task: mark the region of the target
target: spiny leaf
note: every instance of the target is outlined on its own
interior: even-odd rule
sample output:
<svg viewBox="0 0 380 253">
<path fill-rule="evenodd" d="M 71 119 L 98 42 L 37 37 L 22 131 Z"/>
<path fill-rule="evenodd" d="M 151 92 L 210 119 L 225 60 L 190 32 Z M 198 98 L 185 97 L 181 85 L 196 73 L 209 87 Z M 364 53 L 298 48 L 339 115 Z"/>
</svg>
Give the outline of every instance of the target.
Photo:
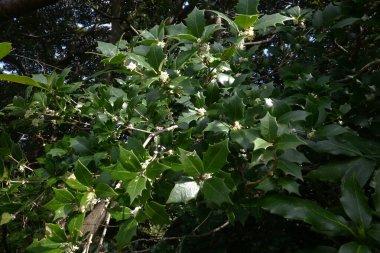
<svg viewBox="0 0 380 253">
<path fill-rule="evenodd" d="M 128 182 L 126 190 L 130 197 L 130 203 L 132 204 L 135 199 L 136 198 L 141 195 L 144 189 L 146 189 L 146 186 L 147 180 L 145 177 L 141 177 L 139 176 L 134 179 Z"/>
<path fill-rule="evenodd" d="M 236 10 L 238 14 L 253 15 L 258 13 L 257 9 L 259 2 L 259 0 L 239 0 L 238 4 L 236 6 Z"/>
<path fill-rule="evenodd" d="M 191 200 L 196 198 L 197 195 L 200 189 L 200 186 L 194 181 L 190 181 L 188 182 L 177 182 L 173 188 L 166 203 L 186 203 Z"/>
<path fill-rule="evenodd" d="M 291 20 L 293 19 L 289 17 L 287 17 L 278 13 L 274 14 L 268 15 L 265 15 L 258 20 L 254 27 L 257 30 L 263 30 L 271 26 L 275 26 L 278 24 L 284 24 L 284 21 Z"/>
<path fill-rule="evenodd" d="M 214 173 L 220 170 L 227 162 L 227 157 L 229 152 L 228 147 L 228 140 L 224 140 L 224 141 L 209 146 L 208 150 L 205 153 L 203 158 L 204 170 L 207 173 Z"/>
<path fill-rule="evenodd" d="M 184 171 L 190 176 L 198 176 L 203 174 L 204 173 L 204 169 L 202 161 L 197 154 L 196 151 L 190 152 L 182 149 L 178 149 L 180 150 L 180 160 L 183 166 Z"/>
<path fill-rule="evenodd" d="M 230 190 L 226 185 L 223 180 L 224 179 L 216 178 L 210 178 L 205 181 L 202 189 L 206 200 L 209 202 L 214 203 L 219 206 L 224 203 L 227 203 L 232 204 L 232 202 L 229 196 Z"/>
<path fill-rule="evenodd" d="M 78 159 L 76 166 L 75 172 L 74 173 L 77 180 L 81 183 L 86 186 L 92 186 L 94 181 L 91 173 L 85 165 L 79 160 Z"/>
<path fill-rule="evenodd" d="M 196 7 L 195 7 L 185 20 L 189 31 L 191 34 L 199 38 L 202 36 L 206 22 L 205 23 L 204 12 L 203 10 L 200 10 Z"/>
</svg>

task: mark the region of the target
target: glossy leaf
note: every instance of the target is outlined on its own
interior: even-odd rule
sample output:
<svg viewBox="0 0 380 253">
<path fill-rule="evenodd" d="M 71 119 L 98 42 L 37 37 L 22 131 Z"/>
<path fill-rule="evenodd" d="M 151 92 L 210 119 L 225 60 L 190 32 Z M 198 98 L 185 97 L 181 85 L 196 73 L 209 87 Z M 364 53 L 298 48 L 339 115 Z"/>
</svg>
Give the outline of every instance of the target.
<svg viewBox="0 0 380 253">
<path fill-rule="evenodd" d="M 120 226 L 115 238 L 117 242 L 117 246 L 119 250 L 120 250 L 129 243 L 136 234 L 138 223 L 135 219 L 132 219 L 124 223 Z"/>
<path fill-rule="evenodd" d="M 283 160 L 280 160 L 278 165 L 278 169 L 282 171 L 287 175 L 291 175 L 301 180 L 303 180 L 302 174 L 301 167 L 295 163 Z"/>
<path fill-rule="evenodd" d="M 265 140 L 270 141 L 274 141 L 277 137 L 278 125 L 276 119 L 267 112 L 267 113 L 264 118 L 263 117 L 260 121 L 260 131 Z"/>
<path fill-rule="evenodd" d="M 108 172 L 115 180 L 119 180 L 126 181 L 136 178 L 136 176 L 139 174 L 136 172 L 131 172 L 125 169 L 125 167 L 119 162 L 116 164 L 105 167 L 100 168 L 104 171 Z"/>
<path fill-rule="evenodd" d="M 180 160 L 183 167 L 183 170 L 190 176 L 198 176 L 202 175 L 205 171 L 204 170 L 203 163 L 202 161 L 197 154 L 196 151 L 191 152 L 184 150 L 180 149 Z"/>
<path fill-rule="evenodd" d="M 177 182 L 171 191 L 169 197 L 167 201 L 167 203 L 186 203 L 191 200 L 196 198 L 200 189 L 200 186 L 194 181 L 190 181 L 186 182 Z"/>
<path fill-rule="evenodd" d="M 254 150 L 263 149 L 265 149 L 272 146 L 273 144 L 264 140 L 264 139 L 259 138 L 255 138 L 255 140 L 253 142 L 254 146 Z"/>
<path fill-rule="evenodd" d="M 223 167 L 227 162 L 227 157 L 229 152 L 228 147 L 228 140 L 224 140 L 224 141 L 217 143 L 213 145 L 210 145 L 206 152 L 205 152 L 203 157 L 204 171 L 206 173 L 214 173 L 218 171 L 223 168 Z"/>
<path fill-rule="evenodd" d="M 272 26 L 276 26 L 278 24 L 284 24 L 285 21 L 289 20 L 293 19 L 292 18 L 276 13 L 277 14 L 266 15 L 262 16 L 255 25 L 254 28 L 257 30 L 263 30 L 267 28 Z"/>
<path fill-rule="evenodd" d="M 120 153 L 119 160 L 126 170 L 132 172 L 137 172 L 141 171 L 141 165 L 139 160 L 133 151 L 128 150 L 120 146 L 119 149 Z"/>
<path fill-rule="evenodd" d="M 92 186 L 94 182 L 92 174 L 84 164 L 79 160 L 78 159 L 76 166 L 76 168 L 74 174 L 77 180 L 82 184 L 86 186 Z"/>
<path fill-rule="evenodd" d="M 357 242 L 350 242 L 341 246 L 338 252 L 339 253 L 372 253 L 372 251 L 365 245 L 358 244 Z"/>
<path fill-rule="evenodd" d="M 12 49 L 12 44 L 7 42 L 3 42 L 1 43 L 0 44 L 0 60 L 10 53 Z"/>
<path fill-rule="evenodd" d="M 202 190 L 204 194 L 206 201 L 211 202 L 209 203 L 214 203 L 219 206 L 224 203 L 232 204 L 232 202 L 229 196 L 230 190 L 226 185 L 223 180 L 224 179 L 216 178 L 211 178 L 209 179 L 208 179 L 204 182 Z"/>
<path fill-rule="evenodd" d="M 372 220 L 371 210 L 368 205 L 368 199 L 366 198 L 362 189 L 359 185 L 356 178 L 356 173 L 350 173 L 345 176 L 342 182 L 341 186 L 342 196 L 340 200 L 344 209 L 346 213 L 359 227 L 367 229 L 370 225 Z"/>
<path fill-rule="evenodd" d="M 283 124 L 287 124 L 291 122 L 301 121 L 305 121 L 306 119 L 311 113 L 309 112 L 304 111 L 300 110 L 294 110 L 296 111 L 291 111 L 286 113 L 282 115 L 277 119 L 279 123 Z"/>
<path fill-rule="evenodd" d="M 84 220 L 85 214 L 83 213 L 79 214 L 78 214 L 71 218 L 68 223 L 68 229 L 70 233 L 70 235 L 72 235 L 76 233 L 76 231 L 80 231 L 80 229 L 82 226 Z"/>
<path fill-rule="evenodd" d="M 253 26 L 257 21 L 259 17 L 258 15 L 237 15 L 235 18 L 235 23 L 241 27 L 241 28 L 246 29 L 247 29 Z"/>
<path fill-rule="evenodd" d="M 118 196 L 118 195 L 111 186 L 110 186 L 107 184 L 101 183 L 96 186 L 95 191 L 96 195 L 100 198 L 110 198 Z"/>
<path fill-rule="evenodd" d="M 155 179 L 159 177 L 164 171 L 170 169 L 170 167 L 165 165 L 161 163 L 156 160 L 152 161 L 154 162 L 149 163 L 148 167 L 147 165 L 146 173 L 147 177 L 151 179 Z"/>
<path fill-rule="evenodd" d="M 111 215 L 111 217 L 117 221 L 125 220 L 130 218 L 132 214 L 132 210 L 129 208 L 124 206 L 120 206 L 110 211 Z"/>
<path fill-rule="evenodd" d="M 31 78 L 26 76 L 22 76 L 11 74 L 0 74 L 0 81 L 6 81 L 15 83 L 22 84 L 29 86 L 37 87 L 38 88 L 45 89 L 45 88 Z"/>
<path fill-rule="evenodd" d="M 227 99 L 226 99 L 223 105 L 225 114 L 231 121 L 236 121 L 242 119 L 244 115 L 245 107 L 245 106 L 242 99 L 237 95 L 235 95 L 231 97 Z"/>
<path fill-rule="evenodd" d="M 253 15 L 258 13 L 257 9 L 259 2 L 259 0 L 239 0 L 236 6 L 236 10 L 238 14 Z"/>
<path fill-rule="evenodd" d="M 283 195 L 273 194 L 265 196 L 261 203 L 262 208 L 276 214 L 288 219 L 300 220 L 310 224 L 315 231 L 329 235 L 334 236 L 352 234 L 354 233 L 348 225 L 348 222 L 344 218 L 333 213 L 308 200 Z"/>
<path fill-rule="evenodd" d="M 169 224 L 170 220 L 169 221 L 169 216 L 166 211 L 165 209 L 165 205 L 162 205 L 156 202 L 152 201 L 145 205 L 145 212 L 154 224 L 161 225 Z"/>
<path fill-rule="evenodd" d="M 147 179 L 144 177 L 139 176 L 134 179 L 128 182 L 126 190 L 130 197 L 130 202 L 132 205 L 132 203 L 139 195 L 140 197 L 142 193 L 146 188 Z"/>
<path fill-rule="evenodd" d="M 284 134 L 279 137 L 276 144 L 277 149 L 283 150 L 292 149 L 296 149 L 297 147 L 301 145 L 305 145 L 306 143 L 300 139 L 297 135 L 293 134 Z"/>
<path fill-rule="evenodd" d="M 202 36 L 206 22 L 205 23 L 204 12 L 203 10 L 200 10 L 196 7 L 195 7 L 185 20 L 186 22 L 187 27 L 190 33 L 196 37 L 200 38 Z"/>
<path fill-rule="evenodd" d="M 46 234 L 47 238 L 52 241 L 55 242 L 60 242 L 62 243 L 67 241 L 67 237 L 64 230 L 57 224 L 47 223 L 45 226 Z"/>
<path fill-rule="evenodd" d="M 161 71 L 162 65 L 165 58 L 165 54 L 163 53 L 163 49 L 159 46 L 155 44 L 150 46 L 150 50 L 148 53 L 146 58 L 149 64 L 157 71 Z"/>
</svg>

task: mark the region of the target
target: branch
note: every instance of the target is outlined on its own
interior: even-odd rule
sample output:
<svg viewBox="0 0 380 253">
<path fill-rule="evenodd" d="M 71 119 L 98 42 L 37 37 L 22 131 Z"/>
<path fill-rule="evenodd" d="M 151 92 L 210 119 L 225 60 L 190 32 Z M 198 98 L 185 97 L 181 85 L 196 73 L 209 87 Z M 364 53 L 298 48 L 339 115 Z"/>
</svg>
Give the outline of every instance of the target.
<svg viewBox="0 0 380 253">
<path fill-rule="evenodd" d="M 152 138 L 153 138 L 157 136 L 162 133 L 169 131 L 171 131 L 177 128 L 179 126 L 175 125 L 172 125 L 174 126 L 171 126 L 167 128 L 161 129 L 155 132 L 151 133 L 145 141 L 143 145 L 144 149 L 148 145 Z"/>
<path fill-rule="evenodd" d="M 38 9 L 57 3 L 60 0 L 1 0 L 0 3 L 0 22 L 5 20 L 24 15 Z"/>
<path fill-rule="evenodd" d="M 380 59 L 375 59 L 375 60 L 369 63 L 364 66 L 357 72 L 353 75 L 348 76 L 345 78 L 337 80 L 336 82 L 346 82 L 355 78 L 362 74 L 370 68 L 379 64 L 380 64 Z"/>
<path fill-rule="evenodd" d="M 243 44 L 245 45 L 258 45 L 270 42 L 271 41 L 275 38 L 275 35 L 272 35 L 272 36 L 266 39 L 259 41 L 247 42 Z"/>
</svg>

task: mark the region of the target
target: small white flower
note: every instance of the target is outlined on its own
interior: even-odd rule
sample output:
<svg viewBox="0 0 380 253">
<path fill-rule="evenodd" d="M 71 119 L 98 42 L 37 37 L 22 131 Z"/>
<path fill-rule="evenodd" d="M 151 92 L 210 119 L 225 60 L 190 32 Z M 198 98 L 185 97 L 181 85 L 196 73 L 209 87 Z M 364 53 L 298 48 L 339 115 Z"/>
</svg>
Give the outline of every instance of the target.
<svg viewBox="0 0 380 253">
<path fill-rule="evenodd" d="M 27 118 L 28 118 L 32 115 L 33 115 L 34 112 L 31 110 L 26 110 L 24 117 Z"/>
<path fill-rule="evenodd" d="M 160 75 L 159 77 L 162 82 L 165 83 L 169 80 L 169 74 L 165 71 L 161 71 Z"/>
<path fill-rule="evenodd" d="M 39 126 L 41 122 L 40 119 L 36 118 L 32 120 L 32 124 L 33 126 L 38 127 Z"/>
<path fill-rule="evenodd" d="M 137 67 L 137 65 L 132 61 L 125 67 L 128 69 L 132 71 L 136 69 Z"/>
<path fill-rule="evenodd" d="M 164 41 L 159 41 L 157 44 L 159 47 L 164 48 L 166 44 Z"/>
<path fill-rule="evenodd" d="M 142 207 L 141 206 L 137 206 L 137 207 L 132 210 L 131 209 L 131 214 L 135 217 L 140 209 L 142 209 Z"/>
<path fill-rule="evenodd" d="M 268 107 L 272 107 L 273 105 L 273 100 L 270 98 L 265 98 L 265 103 Z"/>
<path fill-rule="evenodd" d="M 208 53 L 210 50 L 210 44 L 208 43 L 203 43 L 200 48 L 203 53 Z"/>
<path fill-rule="evenodd" d="M 241 34 L 244 36 L 248 38 L 249 39 L 253 39 L 253 38 L 255 34 L 253 28 L 254 27 L 250 27 L 250 28 L 246 30 Z"/>
<path fill-rule="evenodd" d="M 242 40 L 242 42 L 241 40 L 237 46 L 239 50 L 244 50 L 245 48 L 244 40 Z"/>
<path fill-rule="evenodd" d="M 232 125 L 232 130 L 240 130 L 242 127 L 239 121 L 235 121 L 233 127 Z"/>
<path fill-rule="evenodd" d="M 198 108 L 197 110 L 197 114 L 202 117 L 205 115 L 206 111 L 204 108 Z"/>
</svg>

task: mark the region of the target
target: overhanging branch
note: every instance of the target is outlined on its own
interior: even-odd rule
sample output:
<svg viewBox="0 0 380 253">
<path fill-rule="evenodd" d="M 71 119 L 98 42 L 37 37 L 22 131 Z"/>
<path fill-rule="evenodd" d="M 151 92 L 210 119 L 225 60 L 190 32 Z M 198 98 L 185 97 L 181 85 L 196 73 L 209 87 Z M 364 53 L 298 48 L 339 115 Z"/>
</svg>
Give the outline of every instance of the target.
<svg viewBox="0 0 380 253">
<path fill-rule="evenodd" d="M 31 12 L 32 11 L 39 9 L 46 6 L 52 5 L 58 2 L 60 0 L 0 0 L 0 22 L 8 19 L 24 15 Z"/>
</svg>

